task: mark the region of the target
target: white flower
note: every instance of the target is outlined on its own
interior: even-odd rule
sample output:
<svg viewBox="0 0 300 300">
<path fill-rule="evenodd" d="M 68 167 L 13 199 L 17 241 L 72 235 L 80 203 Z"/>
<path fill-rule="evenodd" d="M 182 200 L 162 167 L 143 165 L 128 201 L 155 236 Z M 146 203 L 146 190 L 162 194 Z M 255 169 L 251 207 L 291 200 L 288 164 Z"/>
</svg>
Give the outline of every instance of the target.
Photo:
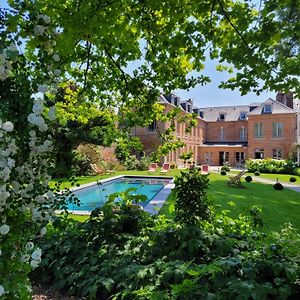
<svg viewBox="0 0 300 300">
<path fill-rule="evenodd" d="M 1 226 L 0 229 L 0 234 L 5 235 L 9 232 L 10 228 L 8 225 L 5 224 Z"/>
<path fill-rule="evenodd" d="M 28 262 L 30 258 L 30 255 L 29 254 L 25 254 L 21 256 L 21 261 L 24 262 Z"/>
<path fill-rule="evenodd" d="M 10 158 L 9 157 L 7 161 L 7 165 L 11 170 L 15 165 L 15 160 Z"/>
<path fill-rule="evenodd" d="M 42 123 L 44 124 L 39 125 L 39 130 L 42 132 L 44 132 L 48 130 L 48 127 L 46 123 Z"/>
<path fill-rule="evenodd" d="M 31 254 L 31 258 L 34 260 L 38 260 L 37 261 L 41 259 L 41 250 L 42 249 L 38 248 Z"/>
<path fill-rule="evenodd" d="M 37 268 L 40 262 L 41 261 L 33 260 L 30 262 L 30 264 L 33 269 Z"/>
<path fill-rule="evenodd" d="M 42 93 L 46 93 L 48 90 L 48 86 L 45 84 L 41 84 L 43 85 L 38 85 L 38 91 Z"/>
<path fill-rule="evenodd" d="M 2 129 L 8 132 L 12 132 L 14 128 L 14 127 L 13 123 L 12 123 L 8 121 L 6 123 L 5 121 L 2 125 Z"/>
<path fill-rule="evenodd" d="M 2 254 L 2 250 L 0 248 L 0 257 Z"/>
<path fill-rule="evenodd" d="M 26 251 L 29 251 L 33 249 L 34 245 L 32 242 L 28 242 L 25 246 Z"/>
<path fill-rule="evenodd" d="M 1 285 L 0 286 L 0 298 L 3 294 L 4 296 L 5 291 L 4 287 Z"/>
<path fill-rule="evenodd" d="M 36 114 L 41 114 L 43 111 L 43 106 L 40 102 L 36 102 L 33 106 L 32 111 Z"/>
<path fill-rule="evenodd" d="M 60 61 L 60 58 L 58 54 L 54 54 L 52 58 L 53 58 L 53 60 L 57 62 Z"/>
<path fill-rule="evenodd" d="M 43 227 L 41 230 L 40 234 L 43 236 L 45 235 L 47 231 L 46 227 Z"/>
<path fill-rule="evenodd" d="M 13 190 L 15 193 L 19 192 L 20 189 L 20 185 L 18 181 L 15 180 L 11 182 L 11 183 Z"/>
<path fill-rule="evenodd" d="M 45 27 L 40 25 L 36 25 L 34 28 L 34 34 L 38 36 L 40 36 L 44 34 L 45 32 L 46 27 L 45 29 Z"/>
</svg>

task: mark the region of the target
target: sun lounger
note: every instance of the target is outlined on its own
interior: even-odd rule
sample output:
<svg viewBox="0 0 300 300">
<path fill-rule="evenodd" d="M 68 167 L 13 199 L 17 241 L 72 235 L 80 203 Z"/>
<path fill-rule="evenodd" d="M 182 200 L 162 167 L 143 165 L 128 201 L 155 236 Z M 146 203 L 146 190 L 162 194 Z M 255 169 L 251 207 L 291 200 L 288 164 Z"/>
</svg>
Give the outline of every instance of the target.
<svg viewBox="0 0 300 300">
<path fill-rule="evenodd" d="M 162 167 L 160 172 L 163 173 L 167 173 L 168 172 L 170 168 L 170 164 L 168 163 L 164 163 Z"/>
<path fill-rule="evenodd" d="M 156 172 L 157 168 L 157 164 L 155 163 L 151 163 L 148 170 L 148 173 L 152 173 Z"/>
<path fill-rule="evenodd" d="M 202 165 L 201 169 L 201 173 L 202 175 L 206 175 L 209 174 L 209 166 L 207 165 Z"/>
<path fill-rule="evenodd" d="M 229 177 L 228 181 L 227 182 L 227 186 L 243 188 L 246 188 L 242 185 L 241 181 L 241 177 L 248 171 L 244 170 L 242 171 L 241 171 L 234 176 Z"/>
</svg>

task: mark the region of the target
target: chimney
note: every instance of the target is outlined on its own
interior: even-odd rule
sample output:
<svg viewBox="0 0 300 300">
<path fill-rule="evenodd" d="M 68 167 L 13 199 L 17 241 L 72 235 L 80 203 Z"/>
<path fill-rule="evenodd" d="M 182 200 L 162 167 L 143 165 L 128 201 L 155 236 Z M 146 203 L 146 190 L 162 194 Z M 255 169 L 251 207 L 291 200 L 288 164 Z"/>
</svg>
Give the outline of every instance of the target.
<svg viewBox="0 0 300 300">
<path fill-rule="evenodd" d="M 293 93 L 291 92 L 286 93 L 279 91 L 276 96 L 276 101 L 277 101 L 291 108 L 292 110 L 293 108 Z"/>
</svg>

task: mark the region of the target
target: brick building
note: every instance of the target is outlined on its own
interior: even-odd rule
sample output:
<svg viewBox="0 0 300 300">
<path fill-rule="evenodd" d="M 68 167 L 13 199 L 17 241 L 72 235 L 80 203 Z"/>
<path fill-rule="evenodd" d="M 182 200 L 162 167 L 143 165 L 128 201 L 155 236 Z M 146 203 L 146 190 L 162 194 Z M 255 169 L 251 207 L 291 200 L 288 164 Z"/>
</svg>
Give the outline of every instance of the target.
<svg viewBox="0 0 300 300">
<path fill-rule="evenodd" d="M 169 111 L 175 107 L 179 107 L 182 114 L 197 113 L 197 124 L 190 133 L 186 133 L 184 124 L 177 123 L 175 135 L 185 143 L 184 147 L 171 152 L 164 159 L 165 162 L 180 164 L 182 162 L 179 157 L 184 152 L 193 151 L 193 160 L 198 164 L 221 165 L 227 162 L 235 166 L 242 165 L 246 159 L 255 158 L 265 158 L 286 159 L 294 147 L 300 145 L 300 105 L 298 100 L 293 99 L 292 93 L 287 95 L 278 92 L 276 100 L 268 99 L 261 103 L 253 103 L 249 105 L 214 107 L 199 108 L 194 106 L 192 100 L 183 101 L 174 94 L 168 95 L 161 95 L 158 102 L 164 106 L 165 112 Z M 140 137 L 145 146 L 146 152 L 150 153 L 156 149 L 160 142 L 160 140 L 158 132 L 162 132 L 170 126 L 167 122 L 155 122 L 146 127 L 136 127 L 133 131 L 133 135 Z M 298 160 L 300 161 L 300 151 L 298 146 Z"/>
</svg>

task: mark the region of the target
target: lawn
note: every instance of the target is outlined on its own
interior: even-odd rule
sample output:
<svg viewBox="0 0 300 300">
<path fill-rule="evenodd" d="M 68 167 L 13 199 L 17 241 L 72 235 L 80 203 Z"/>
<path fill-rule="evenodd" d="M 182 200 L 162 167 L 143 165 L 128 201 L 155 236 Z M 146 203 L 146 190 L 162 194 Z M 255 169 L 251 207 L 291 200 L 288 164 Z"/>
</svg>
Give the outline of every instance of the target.
<svg viewBox="0 0 300 300">
<path fill-rule="evenodd" d="M 271 185 L 254 182 L 243 184 L 248 188 L 244 189 L 232 188 L 226 186 L 226 181 L 229 176 L 222 176 L 218 174 L 211 173 L 209 176 L 210 180 L 210 187 L 208 193 L 209 200 L 216 206 L 218 211 L 226 209 L 231 210 L 230 215 L 233 216 L 237 216 L 241 213 L 248 213 L 250 208 L 254 205 L 259 205 L 263 210 L 263 219 L 266 225 L 266 231 L 277 230 L 286 222 L 291 222 L 300 232 L 300 219 L 299 215 L 300 203 L 300 194 L 296 192 L 286 189 L 282 191 L 275 191 Z M 120 171 L 113 174 L 109 174 L 98 176 L 93 176 L 77 177 L 78 183 L 82 184 L 118 175 L 149 175 L 147 171 Z M 172 192 L 168 199 L 162 208 L 161 212 L 172 218 L 174 209 L 174 195 Z M 150 175 L 163 176 L 174 176 L 179 174 L 180 170 L 171 170 L 166 174 L 160 174 L 159 171 Z M 70 187 L 70 184 L 64 180 L 61 180 L 64 186 Z M 229 202 L 234 202 L 236 206 L 231 206 Z M 53 180 L 50 184 L 53 184 L 57 181 Z M 75 219 L 81 219 L 77 215 Z"/>
<path fill-rule="evenodd" d="M 246 214 L 253 205 L 259 205 L 263 210 L 263 220 L 266 225 L 265 229 L 268 231 L 276 230 L 280 229 L 281 225 L 287 222 L 292 223 L 300 232 L 300 218 L 299 214 L 300 206 L 300 194 L 296 192 L 286 189 L 282 191 L 275 191 L 271 185 L 253 182 L 249 183 L 244 183 L 247 189 L 241 189 L 229 187 L 226 186 L 226 180 L 229 177 L 211 173 L 209 176 L 210 180 L 210 187 L 208 193 L 208 197 L 211 202 L 217 206 L 217 211 L 228 210 L 232 211 L 228 214 L 232 216 L 237 216 L 241 213 Z M 169 198 L 162 208 L 160 212 L 171 217 L 173 216 L 175 198 L 173 193 Z M 232 206 L 231 202 L 235 202 L 235 206 Z"/>
<path fill-rule="evenodd" d="M 279 182 L 292 184 L 298 186 L 300 185 L 300 176 L 296 175 L 282 174 L 262 173 L 260 175 L 261 178 L 269 179 L 275 181 L 277 181 L 278 179 Z M 291 182 L 290 181 L 290 177 L 294 177 L 298 180 L 297 181 L 293 183 Z M 247 175 L 254 176 L 255 176 L 254 173 L 247 173 Z"/>
</svg>

